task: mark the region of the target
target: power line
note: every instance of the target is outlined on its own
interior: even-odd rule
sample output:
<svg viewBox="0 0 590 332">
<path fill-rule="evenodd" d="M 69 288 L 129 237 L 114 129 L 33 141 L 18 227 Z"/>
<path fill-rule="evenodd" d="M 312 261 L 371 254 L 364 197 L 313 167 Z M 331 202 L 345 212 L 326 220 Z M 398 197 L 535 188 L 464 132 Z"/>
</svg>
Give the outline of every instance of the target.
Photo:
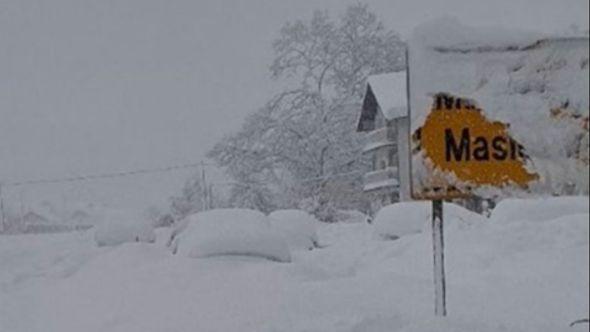
<svg viewBox="0 0 590 332">
<path fill-rule="evenodd" d="M 355 171 L 346 172 L 340 173 L 336 173 L 323 176 L 310 178 L 300 179 L 293 180 L 293 182 L 298 183 L 307 183 L 312 182 L 332 179 L 341 177 L 345 177 L 364 173 L 359 170 Z M 212 185 L 223 186 L 238 186 L 251 187 L 260 186 L 260 183 L 252 182 L 213 182 Z"/>
<path fill-rule="evenodd" d="M 214 166 L 216 165 L 201 162 L 195 163 L 169 166 L 156 168 L 140 169 L 131 170 L 108 173 L 84 175 L 60 178 L 52 178 L 29 180 L 14 182 L 7 182 L 2 185 L 14 187 L 30 185 L 55 184 L 76 182 L 115 178 L 139 175 L 143 174 L 160 173 L 168 172 L 192 168 L 201 168 L 207 166 Z"/>
<path fill-rule="evenodd" d="M 156 168 L 138 169 L 107 173 L 103 173 L 57 178 L 50 178 L 27 180 L 12 182 L 5 182 L 1 184 L 6 187 L 15 187 L 31 185 L 57 184 L 66 183 L 116 178 L 155 173 L 162 173 L 192 168 L 216 167 L 216 165 L 210 163 L 198 162 L 199 163 L 194 163 L 168 166 Z M 304 183 L 354 175 L 361 173 L 360 171 L 354 171 L 350 172 L 333 174 L 317 177 L 297 180 L 295 182 Z M 237 183 L 213 183 L 219 185 L 226 185 L 235 184 Z"/>
</svg>

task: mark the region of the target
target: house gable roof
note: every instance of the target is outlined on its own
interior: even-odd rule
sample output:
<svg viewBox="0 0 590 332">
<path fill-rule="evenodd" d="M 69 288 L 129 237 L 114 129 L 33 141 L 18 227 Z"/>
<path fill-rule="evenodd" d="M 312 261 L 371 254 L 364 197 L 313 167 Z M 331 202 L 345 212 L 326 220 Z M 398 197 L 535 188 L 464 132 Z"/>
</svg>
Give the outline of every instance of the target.
<svg viewBox="0 0 590 332">
<path fill-rule="evenodd" d="M 407 116 L 407 84 L 406 71 L 397 72 L 370 76 L 367 80 L 367 88 L 363 102 L 363 106 L 357 129 L 357 131 L 367 131 L 372 130 L 374 125 L 371 124 L 375 119 L 377 112 L 380 110 L 385 119 L 390 120 Z"/>
</svg>

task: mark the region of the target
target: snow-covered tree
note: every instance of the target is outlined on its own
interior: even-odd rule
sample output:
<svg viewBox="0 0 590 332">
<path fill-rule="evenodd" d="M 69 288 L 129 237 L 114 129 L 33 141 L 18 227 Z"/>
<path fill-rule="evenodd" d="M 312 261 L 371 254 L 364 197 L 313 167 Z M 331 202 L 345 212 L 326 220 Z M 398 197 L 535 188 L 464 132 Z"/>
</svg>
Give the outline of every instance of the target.
<svg viewBox="0 0 590 332">
<path fill-rule="evenodd" d="M 191 214 L 204 210 L 206 202 L 205 203 L 206 198 L 205 189 L 199 176 L 194 176 L 185 182 L 185 183 L 179 195 L 174 196 L 170 198 L 170 209 L 174 219 L 179 220 Z"/>
<path fill-rule="evenodd" d="M 352 5 L 339 20 L 334 20 L 325 12 L 317 11 L 309 21 L 300 20 L 286 24 L 273 44 L 275 58 L 270 68 L 272 77 L 286 87 L 284 91 L 276 95 L 247 119 L 239 132 L 225 138 L 208 153 L 239 184 L 232 191 L 232 201 L 238 206 L 262 209 L 296 207 L 302 200 L 315 202 L 313 211 L 318 217 L 329 220 L 325 215 L 329 209 L 346 208 L 361 208 L 363 204 L 360 176 L 365 168 L 362 155 L 362 138 L 355 130 L 365 80 L 368 75 L 404 69 L 405 45 L 395 33 L 386 29 L 366 5 Z"/>
</svg>

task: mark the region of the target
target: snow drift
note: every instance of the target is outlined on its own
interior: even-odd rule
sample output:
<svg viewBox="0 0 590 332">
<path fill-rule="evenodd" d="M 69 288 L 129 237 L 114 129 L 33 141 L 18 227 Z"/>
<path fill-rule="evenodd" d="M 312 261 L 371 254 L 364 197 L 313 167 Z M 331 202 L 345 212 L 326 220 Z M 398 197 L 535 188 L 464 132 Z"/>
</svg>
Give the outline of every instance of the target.
<svg viewBox="0 0 590 332">
<path fill-rule="evenodd" d="M 172 244 L 174 252 L 189 257 L 196 258 L 231 255 L 260 257 L 281 262 L 289 262 L 291 257 L 288 245 L 278 232 L 271 228 L 268 218 L 261 212 L 243 209 L 220 209 L 195 214 L 187 217 L 181 224 L 179 232 L 174 233 Z"/>
<path fill-rule="evenodd" d="M 337 210 L 336 213 L 336 219 L 338 222 L 347 223 L 369 223 L 371 219 L 369 216 L 357 210 Z"/>
<path fill-rule="evenodd" d="M 286 240 L 292 250 L 302 249 L 307 249 L 309 250 L 318 247 L 319 243 L 316 231 L 317 219 L 306 212 L 302 210 L 278 210 L 270 214 L 269 217 L 272 227 L 279 231 Z"/>
<path fill-rule="evenodd" d="M 163 246 L 131 243 L 111 248 L 99 248 L 94 245 L 90 232 L 61 234 L 0 236 L 0 331 L 21 332 L 159 332 L 163 331 L 324 332 L 493 332 L 497 331 L 526 332 L 587 331 L 588 325 L 569 326 L 573 321 L 589 317 L 589 232 L 588 214 L 572 214 L 570 207 L 540 199 L 541 204 L 552 205 L 556 218 L 540 222 L 513 219 L 509 222 L 482 222 L 480 217 L 448 204 L 444 206 L 447 214 L 473 219 L 461 221 L 449 217 L 445 234 L 445 255 L 447 264 L 449 316 L 442 320 L 433 317 L 432 258 L 432 239 L 429 231 L 391 241 L 378 241 L 373 237 L 374 226 L 364 223 L 349 224 L 339 223 L 317 225 L 319 237 L 327 246 L 324 250 L 299 251 L 291 264 L 276 264 L 250 259 L 193 259 L 180 255 L 172 255 Z M 231 210 L 205 212 L 203 220 L 227 219 L 230 215 L 237 224 L 253 217 L 263 229 L 268 229 L 268 221 L 256 211 Z M 416 203 L 404 207 L 410 215 L 413 209 L 424 224 L 428 222 L 429 203 Z M 521 215 L 534 214 L 532 205 L 522 204 Z M 187 223 L 186 232 L 199 223 L 197 214 Z M 178 242 L 189 249 L 194 242 Z M 179 239 L 184 240 L 187 233 L 179 232 Z"/>
<path fill-rule="evenodd" d="M 95 241 L 98 246 L 114 246 L 128 242 L 155 242 L 156 236 L 152 223 L 138 214 L 132 211 L 122 210 L 105 210 L 100 216 L 100 220 L 95 228 Z"/>
<path fill-rule="evenodd" d="M 581 214 L 589 214 L 589 197 L 583 196 L 581 197 L 555 197 L 539 199 L 507 199 L 500 202 L 492 212 L 490 219 L 494 222 L 506 223 L 520 221 L 545 221 L 554 219 L 563 216 Z"/>
<path fill-rule="evenodd" d="M 385 239 L 395 239 L 407 235 L 419 233 L 428 228 L 432 219 L 432 203 L 428 202 L 402 202 L 383 207 L 377 214 L 374 221 L 375 229 L 375 234 L 379 237 Z M 486 219 L 480 215 L 455 204 L 445 203 L 443 209 L 445 226 L 456 227 L 460 227 L 482 222 Z"/>
</svg>

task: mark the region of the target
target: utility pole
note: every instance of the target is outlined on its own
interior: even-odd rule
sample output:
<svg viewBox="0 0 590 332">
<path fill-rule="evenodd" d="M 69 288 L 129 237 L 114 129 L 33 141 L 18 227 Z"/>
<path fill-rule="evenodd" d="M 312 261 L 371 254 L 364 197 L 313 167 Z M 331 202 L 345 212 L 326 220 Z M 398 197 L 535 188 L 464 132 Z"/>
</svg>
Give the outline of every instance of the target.
<svg viewBox="0 0 590 332">
<path fill-rule="evenodd" d="M 208 191 L 209 205 L 208 204 L 209 209 L 215 209 L 214 202 L 213 185 L 214 184 L 210 184 L 208 188 Z"/>
<path fill-rule="evenodd" d="M 20 197 L 20 205 L 19 214 L 20 224 L 21 226 L 24 225 L 24 213 L 25 208 L 24 207 L 24 203 L 23 190 L 21 189 L 19 197 Z"/>
<path fill-rule="evenodd" d="M 3 233 L 5 230 L 6 232 L 6 217 L 4 205 L 3 192 L 3 185 L 0 181 L 0 212 L 1 218 L 0 233 Z"/>
<path fill-rule="evenodd" d="M 202 196 L 203 194 L 202 200 L 203 204 L 203 208 L 205 211 L 209 209 L 208 202 L 208 190 L 206 174 L 204 161 L 201 161 L 201 169 L 202 171 L 201 178 L 202 184 L 201 182 L 202 192 Z"/>
</svg>

